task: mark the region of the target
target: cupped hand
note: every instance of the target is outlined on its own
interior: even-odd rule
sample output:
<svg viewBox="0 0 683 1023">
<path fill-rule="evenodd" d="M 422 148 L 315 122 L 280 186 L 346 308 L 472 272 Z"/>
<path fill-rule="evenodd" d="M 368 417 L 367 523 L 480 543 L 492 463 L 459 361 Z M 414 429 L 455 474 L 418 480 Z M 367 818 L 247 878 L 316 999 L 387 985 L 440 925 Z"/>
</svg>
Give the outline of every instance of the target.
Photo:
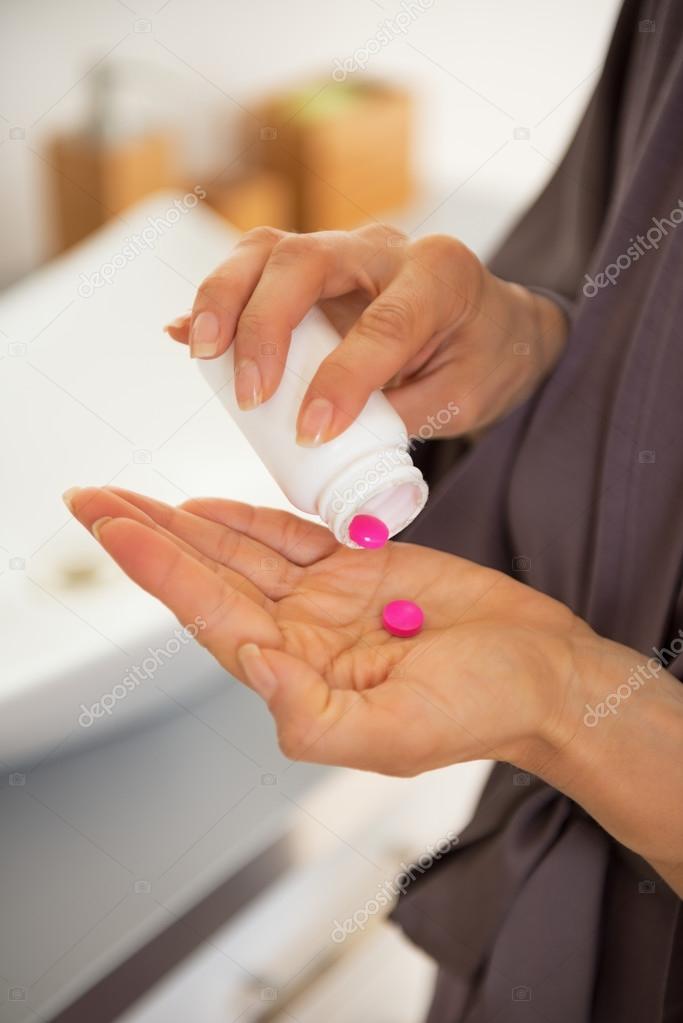
<svg viewBox="0 0 683 1023">
<path fill-rule="evenodd" d="M 269 703 L 283 751 L 292 758 L 366 769 L 394 775 L 410 775 L 454 762 L 489 757 L 524 764 L 530 751 L 556 747 L 563 740 L 573 676 L 572 642 L 576 634 L 593 634 L 566 607 L 504 575 L 456 557 L 409 544 L 389 543 L 380 550 L 353 550 L 339 545 L 325 528 L 284 512 L 216 499 L 194 499 L 176 508 L 135 493 L 112 488 L 83 488 L 65 494 L 69 508 L 131 579 L 165 604 L 183 624 L 199 623 L 198 639 L 228 671 L 259 693 Z M 381 627 L 381 611 L 386 602 L 404 597 L 420 604 L 426 617 L 423 632 L 409 639 L 392 637 Z"/>
<path fill-rule="evenodd" d="M 227 259 L 199 286 L 192 312 L 175 320 L 165 328 L 174 339 L 190 344 L 192 356 L 212 359 L 234 344 L 236 398 L 244 410 L 253 408 L 274 394 L 282 375 L 293 330 L 317 303 L 341 335 L 340 345 L 321 363 L 303 399 L 297 425 L 299 441 L 310 446 L 336 437 L 354 420 L 373 391 L 383 387 L 413 437 L 455 436 L 488 425 L 526 397 L 554 364 L 564 344 L 567 327 L 562 313 L 553 301 L 492 275 L 463 243 L 444 235 L 432 235 L 412 241 L 400 232 L 378 223 L 352 231 L 326 231 L 300 235 L 266 227 L 247 232 Z"/>
</svg>

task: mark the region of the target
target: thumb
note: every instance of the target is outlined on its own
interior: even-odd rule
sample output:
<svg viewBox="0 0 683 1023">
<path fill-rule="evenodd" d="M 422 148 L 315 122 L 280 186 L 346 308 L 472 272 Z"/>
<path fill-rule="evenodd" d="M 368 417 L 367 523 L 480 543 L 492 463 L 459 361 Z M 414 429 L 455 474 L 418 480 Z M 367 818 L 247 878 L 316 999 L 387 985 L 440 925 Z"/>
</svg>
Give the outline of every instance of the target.
<svg viewBox="0 0 683 1023">
<path fill-rule="evenodd" d="M 410 266 L 402 271 L 388 287 L 368 306 L 343 340 L 323 361 L 312 379 L 302 403 L 297 425 L 297 441 L 304 446 L 314 446 L 329 441 L 347 429 L 363 409 L 371 393 L 381 388 L 397 374 L 409 360 L 426 345 L 437 327 L 435 307 L 419 296 L 414 267 Z"/>
<path fill-rule="evenodd" d="M 321 675 L 305 662 L 289 654 L 275 650 L 263 650 L 253 643 L 247 643 L 240 647 L 237 655 L 248 685 L 256 691 L 267 703 L 276 723 L 279 745 L 285 755 L 292 759 L 319 763 L 346 764 L 356 759 L 351 745 L 363 744 L 363 729 L 360 724 L 367 714 L 367 707 L 362 695 L 353 690 L 331 689 Z M 352 738 L 350 725 L 353 719 L 356 738 Z"/>
</svg>

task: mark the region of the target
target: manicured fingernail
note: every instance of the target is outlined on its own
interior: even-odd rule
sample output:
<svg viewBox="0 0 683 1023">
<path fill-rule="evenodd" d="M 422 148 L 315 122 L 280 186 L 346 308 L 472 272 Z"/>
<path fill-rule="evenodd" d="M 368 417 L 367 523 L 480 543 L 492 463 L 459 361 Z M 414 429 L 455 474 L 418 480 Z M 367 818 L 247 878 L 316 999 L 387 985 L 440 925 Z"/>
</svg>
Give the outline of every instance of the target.
<svg viewBox="0 0 683 1023">
<path fill-rule="evenodd" d="M 217 352 L 220 325 L 217 316 L 209 311 L 202 311 L 196 317 L 193 322 L 190 335 L 190 353 L 192 358 L 206 358 L 214 356 Z"/>
<path fill-rule="evenodd" d="M 81 489 L 78 487 L 73 487 L 68 489 L 63 493 L 62 498 L 69 511 L 73 513 L 73 499 L 79 491 Z"/>
<path fill-rule="evenodd" d="M 251 410 L 260 405 L 262 398 L 262 380 L 259 368 L 256 362 L 251 359 L 244 359 L 236 366 L 235 383 L 235 391 L 238 404 L 242 410 Z"/>
<path fill-rule="evenodd" d="M 100 540 L 100 532 L 103 526 L 112 520 L 112 516 L 104 516 L 93 522 L 90 528 L 92 533 L 99 542 Z"/>
<path fill-rule="evenodd" d="M 308 405 L 301 416 L 297 434 L 297 444 L 304 446 L 317 446 L 323 441 L 326 433 L 331 426 L 334 415 L 334 406 L 325 398 L 314 398 Z"/>
<path fill-rule="evenodd" d="M 186 326 L 191 318 L 191 313 L 187 313 L 177 317 L 165 325 L 162 329 L 166 332 L 169 332 L 169 330 L 174 329 L 179 330 Z"/>
<path fill-rule="evenodd" d="M 237 652 L 238 659 L 248 681 L 255 691 L 265 700 L 270 699 L 277 685 L 277 679 L 265 659 L 259 647 L 253 643 L 247 643 L 240 647 Z"/>
</svg>

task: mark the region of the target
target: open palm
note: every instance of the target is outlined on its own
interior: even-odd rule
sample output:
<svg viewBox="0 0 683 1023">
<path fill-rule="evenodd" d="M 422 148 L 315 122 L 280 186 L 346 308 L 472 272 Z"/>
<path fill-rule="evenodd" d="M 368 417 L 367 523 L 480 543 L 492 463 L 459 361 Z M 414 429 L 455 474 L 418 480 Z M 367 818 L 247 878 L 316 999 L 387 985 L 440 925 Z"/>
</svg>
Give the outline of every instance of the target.
<svg viewBox="0 0 683 1023">
<path fill-rule="evenodd" d="M 568 638 L 577 629 L 589 630 L 566 607 L 504 575 L 456 557 L 409 544 L 391 543 L 375 551 L 352 550 L 338 544 L 325 528 L 286 513 L 218 499 L 196 499 L 178 508 L 117 488 L 87 488 L 69 493 L 68 505 L 85 527 L 94 527 L 100 543 L 133 580 L 168 606 L 183 624 L 203 622 L 197 638 L 225 668 L 264 696 L 276 721 L 281 747 L 291 757 L 406 775 L 458 761 L 486 756 L 512 760 L 517 749 L 554 726 L 572 675 Z M 387 602 L 402 597 L 417 601 L 425 612 L 425 627 L 419 635 L 408 639 L 392 637 L 381 626 L 381 610 Z"/>
</svg>

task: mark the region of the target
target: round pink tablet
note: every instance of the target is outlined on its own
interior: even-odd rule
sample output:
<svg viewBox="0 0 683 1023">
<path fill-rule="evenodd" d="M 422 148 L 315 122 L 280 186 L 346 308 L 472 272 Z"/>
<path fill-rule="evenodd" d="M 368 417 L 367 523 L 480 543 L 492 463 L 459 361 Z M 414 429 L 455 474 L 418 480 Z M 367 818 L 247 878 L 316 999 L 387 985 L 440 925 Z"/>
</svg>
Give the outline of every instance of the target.
<svg viewBox="0 0 683 1023">
<path fill-rule="evenodd" d="M 389 603 L 383 608 L 382 621 L 385 628 L 390 634 L 399 637 L 411 637 L 420 632 L 424 623 L 424 614 L 419 605 L 407 600 L 397 600 Z"/>
<path fill-rule="evenodd" d="M 349 527 L 349 538 L 360 547 L 371 549 L 380 548 L 387 542 L 389 534 L 388 527 L 379 519 L 373 516 L 365 514 L 357 514 L 351 521 Z"/>
</svg>

